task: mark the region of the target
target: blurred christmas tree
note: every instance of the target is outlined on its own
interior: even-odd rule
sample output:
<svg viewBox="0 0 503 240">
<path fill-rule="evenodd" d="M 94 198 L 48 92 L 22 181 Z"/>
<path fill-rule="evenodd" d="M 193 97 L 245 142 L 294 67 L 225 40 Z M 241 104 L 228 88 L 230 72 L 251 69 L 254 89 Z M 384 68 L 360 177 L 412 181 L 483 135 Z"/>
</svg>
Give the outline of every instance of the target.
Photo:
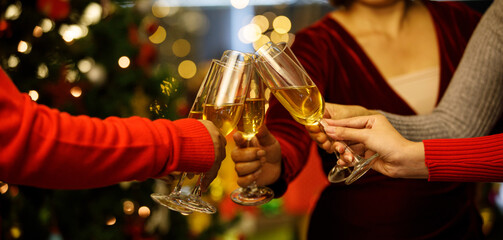
<svg viewBox="0 0 503 240">
<path fill-rule="evenodd" d="M 153 118 L 158 117 L 173 119 L 186 115 L 187 108 L 180 99 L 184 99 L 183 88 L 165 69 L 158 61 L 156 46 L 147 39 L 158 27 L 157 21 L 141 15 L 130 1 L 90 1 L 74 0 L 0 1 L 0 64 L 22 92 L 28 92 L 34 101 L 74 114 L 83 114 L 103 118 L 110 116 L 126 117 L 136 115 Z M 134 182 L 96 189 L 73 191 L 48 190 L 22 186 L 4 185 L 0 186 L 0 239 L 150 239 L 154 236 L 164 236 L 173 239 L 188 239 L 187 222 L 180 214 L 164 211 L 166 218 L 151 225 L 148 232 L 144 229 L 151 213 L 160 208 L 148 197 L 153 190 L 154 180 L 143 182 Z M 149 111 L 149 106 L 154 106 L 154 111 Z M 157 225 L 168 225 L 163 228 Z"/>
</svg>

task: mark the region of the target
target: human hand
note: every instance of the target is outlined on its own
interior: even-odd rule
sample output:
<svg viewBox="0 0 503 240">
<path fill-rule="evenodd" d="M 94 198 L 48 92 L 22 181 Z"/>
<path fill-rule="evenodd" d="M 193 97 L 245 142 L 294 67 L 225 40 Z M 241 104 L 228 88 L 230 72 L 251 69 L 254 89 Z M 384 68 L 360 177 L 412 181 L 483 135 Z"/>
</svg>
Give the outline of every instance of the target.
<svg viewBox="0 0 503 240">
<path fill-rule="evenodd" d="M 281 173 L 281 149 L 279 143 L 268 130 L 266 126 L 262 126 L 256 136 L 249 142 L 246 140 L 240 132 L 236 132 L 233 137 L 237 147 L 232 151 L 231 156 L 232 159 L 235 163 L 235 169 L 238 175 L 237 182 L 239 186 L 244 187 L 248 186 L 255 181 L 258 186 L 268 185 L 277 181 Z"/>
<path fill-rule="evenodd" d="M 359 142 L 364 144 L 366 148 L 379 153 L 380 157 L 375 160 L 372 167 L 375 170 L 383 174 L 391 177 L 412 178 L 428 178 L 428 171 L 424 161 L 424 147 L 422 142 L 411 142 L 402 137 L 383 115 L 373 115 L 371 116 L 364 116 L 338 120 L 326 120 L 327 126 L 325 130 L 328 136 L 336 140 L 354 141 Z M 345 151 L 345 146 L 336 142 L 333 148 L 340 153 L 344 153 L 343 161 L 337 161 L 341 165 L 347 164 L 352 159 L 352 155 L 349 151 Z M 367 152 L 366 156 L 372 154 L 372 152 Z"/>
<path fill-rule="evenodd" d="M 220 168 L 222 162 L 226 156 L 226 152 L 225 147 L 227 143 L 225 138 L 220 132 L 216 126 L 210 121 L 206 120 L 199 120 L 207 129 L 213 141 L 215 152 L 215 159 L 214 163 L 208 172 L 205 173 L 201 183 L 201 189 L 204 193 L 210 184 L 216 177 Z"/>
</svg>

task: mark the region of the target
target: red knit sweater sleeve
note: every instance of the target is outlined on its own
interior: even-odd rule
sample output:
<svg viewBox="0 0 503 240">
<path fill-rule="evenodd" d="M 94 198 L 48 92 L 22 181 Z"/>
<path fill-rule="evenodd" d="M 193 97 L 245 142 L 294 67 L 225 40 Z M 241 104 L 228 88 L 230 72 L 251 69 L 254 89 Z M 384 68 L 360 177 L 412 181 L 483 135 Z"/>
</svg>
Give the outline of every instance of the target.
<svg viewBox="0 0 503 240">
<path fill-rule="evenodd" d="M 494 135 L 474 138 L 454 139 L 440 139 L 424 140 L 423 142 L 425 149 L 425 159 L 427 167 L 429 171 L 429 181 L 450 181 L 473 182 L 503 182 L 503 134 Z"/>
<path fill-rule="evenodd" d="M 27 94 L 20 93 L 4 71 L 0 68 L 0 180 L 13 184 L 27 185 L 45 188 L 70 189 L 90 188 L 111 185 L 121 181 L 142 180 L 163 176 L 174 170 L 201 172 L 208 171 L 213 164 L 215 156 L 213 142 L 206 129 L 201 123 L 193 119 L 185 119 L 176 121 L 162 120 L 151 121 L 140 117 L 123 118 L 111 117 L 103 120 L 86 116 L 72 116 L 33 102 Z"/>
</svg>

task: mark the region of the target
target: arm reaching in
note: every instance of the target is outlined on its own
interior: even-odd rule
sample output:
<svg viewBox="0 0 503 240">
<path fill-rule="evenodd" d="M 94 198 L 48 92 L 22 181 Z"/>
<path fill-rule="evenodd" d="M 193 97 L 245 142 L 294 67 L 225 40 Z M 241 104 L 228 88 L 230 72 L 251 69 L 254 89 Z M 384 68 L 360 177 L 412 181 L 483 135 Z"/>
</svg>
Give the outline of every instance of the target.
<svg viewBox="0 0 503 240">
<path fill-rule="evenodd" d="M 391 177 L 412 178 L 428 178 L 428 170 L 425 164 L 424 146 L 422 142 L 412 142 L 407 140 L 398 133 L 384 116 L 380 115 L 371 115 L 338 120 L 327 119 L 325 130 L 328 136 L 333 139 L 343 141 L 351 141 L 363 143 L 368 149 L 379 153 L 380 157 L 376 159 L 372 166 L 374 170 Z M 337 142 L 334 144 L 336 150 L 341 153 L 345 152 L 344 160 L 350 153 L 344 151 L 344 146 Z"/>
</svg>

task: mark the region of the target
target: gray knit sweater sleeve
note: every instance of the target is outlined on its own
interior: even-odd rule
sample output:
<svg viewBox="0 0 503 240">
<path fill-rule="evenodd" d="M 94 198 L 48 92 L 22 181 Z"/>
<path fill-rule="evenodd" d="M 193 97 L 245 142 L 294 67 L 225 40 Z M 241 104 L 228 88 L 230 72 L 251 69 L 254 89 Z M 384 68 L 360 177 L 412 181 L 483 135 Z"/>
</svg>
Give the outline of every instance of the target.
<svg viewBox="0 0 503 240">
<path fill-rule="evenodd" d="M 441 138 L 459 138 L 480 136 L 489 134 L 503 113 L 503 0 L 495 0 L 482 17 L 473 34 L 452 80 L 439 104 L 432 113 L 427 115 L 405 116 L 382 112 L 404 137 L 414 141 L 420 141 L 424 139 Z"/>
</svg>

